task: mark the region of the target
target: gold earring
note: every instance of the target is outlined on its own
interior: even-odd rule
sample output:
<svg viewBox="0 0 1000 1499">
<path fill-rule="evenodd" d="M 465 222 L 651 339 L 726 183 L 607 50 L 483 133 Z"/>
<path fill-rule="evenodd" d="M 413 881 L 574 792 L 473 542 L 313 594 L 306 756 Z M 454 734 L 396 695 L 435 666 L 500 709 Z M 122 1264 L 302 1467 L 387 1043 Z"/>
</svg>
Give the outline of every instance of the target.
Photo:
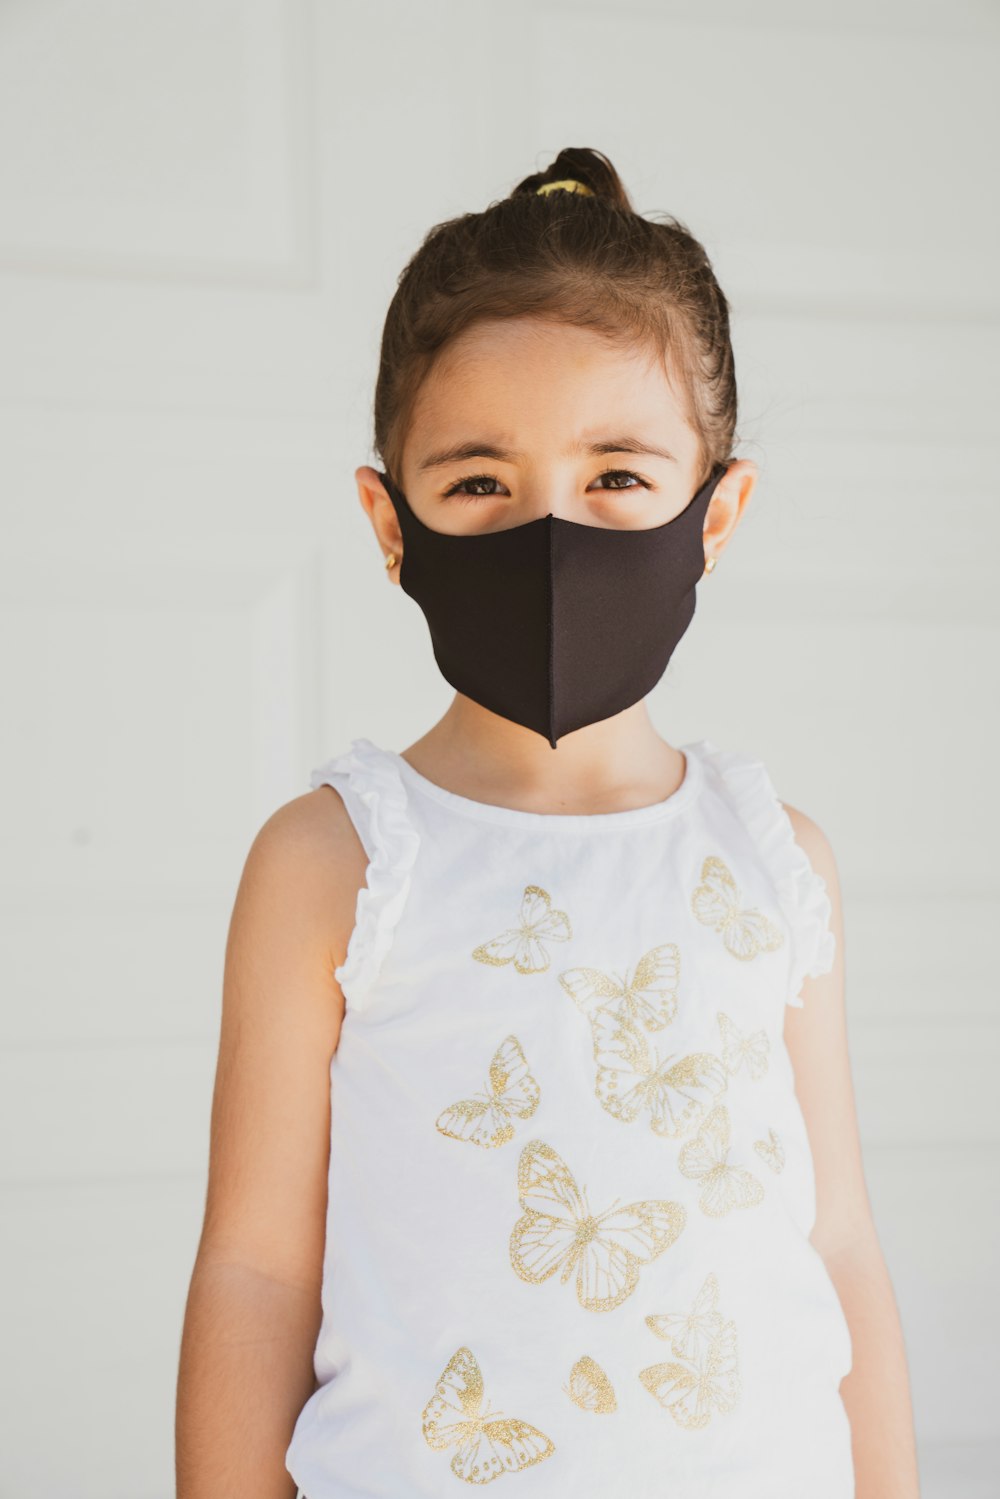
<svg viewBox="0 0 1000 1499">
<path fill-rule="evenodd" d="M 711 557 L 707 559 L 704 570 L 706 574 L 711 572 L 714 568 L 716 566 L 717 558 Z"/>
<path fill-rule="evenodd" d="M 387 569 L 391 570 L 391 568 L 395 566 L 397 560 L 394 553 L 390 553 L 385 560 L 385 565 Z"/>
</svg>

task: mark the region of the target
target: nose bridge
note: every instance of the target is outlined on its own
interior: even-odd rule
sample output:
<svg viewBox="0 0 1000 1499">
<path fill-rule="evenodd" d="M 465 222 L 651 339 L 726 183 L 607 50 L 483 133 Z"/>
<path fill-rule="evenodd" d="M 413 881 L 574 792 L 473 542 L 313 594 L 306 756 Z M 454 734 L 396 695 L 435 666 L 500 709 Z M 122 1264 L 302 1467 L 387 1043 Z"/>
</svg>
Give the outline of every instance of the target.
<svg viewBox="0 0 1000 1499">
<path fill-rule="evenodd" d="M 536 472 L 518 479 L 517 484 L 522 504 L 521 515 L 523 520 L 551 519 L 576 520 L 581 519 L 577 478 L 554 470 L 550 473 Z"/>
<path fill-rule="evenodd" d="M 574 490 L 568 482 L 548 481 L 543 480 L 537 485 L 538 497 L 535 513 L 545 519 L 574 519 L 574 513 L 577 508 Z"/>
</svg>

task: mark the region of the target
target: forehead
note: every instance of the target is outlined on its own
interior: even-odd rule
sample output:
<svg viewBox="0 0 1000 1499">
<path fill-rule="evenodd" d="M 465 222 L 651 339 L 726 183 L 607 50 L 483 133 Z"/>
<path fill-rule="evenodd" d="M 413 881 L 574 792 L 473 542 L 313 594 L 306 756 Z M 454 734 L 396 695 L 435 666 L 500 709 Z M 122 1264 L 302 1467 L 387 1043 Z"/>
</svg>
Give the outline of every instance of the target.
<svg viewBox="0 0 1000 1499">
<path fill-rule="evenodd" d="M 452 439 L 460 441 L 471 423 L 481 430 L 486 422 L 497 440 L 522 447 L 534 440 L 550 442 L 554 433 L 569 440 L 581 429 L 596 425 L 647 429 L 647 436 L 678 445 L 688 427 L 685 401 L 655 348 L 613 341 L 591 329 L 524 318 L 477 323 L 444 348 L 423 383 L 415 401 L 408 449 L 419 463 L 421 449 Z"/>
</svg>

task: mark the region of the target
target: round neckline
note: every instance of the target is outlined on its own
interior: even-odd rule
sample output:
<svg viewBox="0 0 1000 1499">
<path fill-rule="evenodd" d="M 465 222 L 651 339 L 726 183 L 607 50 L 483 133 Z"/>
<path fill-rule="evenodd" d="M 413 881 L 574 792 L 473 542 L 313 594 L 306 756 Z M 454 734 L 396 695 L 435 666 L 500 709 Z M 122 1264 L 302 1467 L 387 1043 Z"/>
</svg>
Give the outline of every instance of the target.
<svg viewBox="0 0 1000 1499">
<path fill-rule="evenodd" d="M 404 783 L 455 812 L 484 821 L 536 830 L 577 832 L 608 831 L 643 826 L 669 818 L 691 803 L 703 783 L 702 741 L 691 741 L 678 746 L 685 759 L 685 773 L 679 786 L 665 799 L 639 807 L 601 813 L 562 814 L 537 812 L 478 801 L 442 787 L 418 771 L 396 751 L 381 750 L 396 767 Z"/>
</svg>

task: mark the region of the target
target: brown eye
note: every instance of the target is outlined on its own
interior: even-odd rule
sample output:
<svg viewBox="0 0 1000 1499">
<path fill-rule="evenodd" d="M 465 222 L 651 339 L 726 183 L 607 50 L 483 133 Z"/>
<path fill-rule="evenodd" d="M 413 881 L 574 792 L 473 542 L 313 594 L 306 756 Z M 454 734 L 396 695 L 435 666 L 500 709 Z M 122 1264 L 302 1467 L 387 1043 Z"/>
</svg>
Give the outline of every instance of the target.
<svg viewBox="0 0 1000 1499">
<path fill-rule="evenodd" d="M 637 485 L 649 489 L 649 483 L 631 471 L 619 469 L 606 469 L 597 477 L 602 478 L 630 478 L 635 480 Z M 612 485 L 610 489 L 633 489 L 636 485 Z"/>
<path fill-rule="evenodd" d="M 473 500 L 479 498 L 492 498 L 494 493 L 478 494 L 463 493 L 466 485 L 496 484 L 500 482 L 495 476 L 482 474 L 464 479 L 459 481 L 445 492 L 444 498 L 456 497 L 466 500 Z"/>
</svg>

